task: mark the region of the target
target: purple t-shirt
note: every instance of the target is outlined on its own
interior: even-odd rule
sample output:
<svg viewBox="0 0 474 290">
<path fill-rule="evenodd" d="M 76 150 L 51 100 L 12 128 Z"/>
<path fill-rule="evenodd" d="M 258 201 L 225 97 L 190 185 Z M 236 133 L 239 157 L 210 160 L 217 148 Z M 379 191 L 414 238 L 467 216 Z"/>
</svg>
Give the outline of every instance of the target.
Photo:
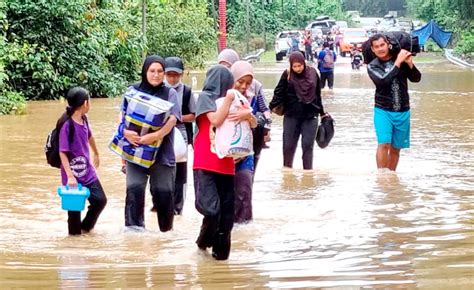
<svg viewBox="0 0 474 290">
<path fill-rule="evenodd" d="M 82 125 L 77 123 L 71 119 L 65 122 L 60 131 L 59 140 L 59 148 L 60 152 L 66 152 L 72 172 L 80 184 L 87 185 L 97 180 L 97 177 L 95 169 L 92 165 L 89 152 L 89 138 L 93 136 L 86 120 Z M 74 127 L 74 133 L 73 142 L 69 144 L 68 138 L 70 127 L 70 122 L 72 122 Z M 61 166 L 61 176 L 63 185 L 67 185 L 67 176 L 62 164 Z"/>
</svg>

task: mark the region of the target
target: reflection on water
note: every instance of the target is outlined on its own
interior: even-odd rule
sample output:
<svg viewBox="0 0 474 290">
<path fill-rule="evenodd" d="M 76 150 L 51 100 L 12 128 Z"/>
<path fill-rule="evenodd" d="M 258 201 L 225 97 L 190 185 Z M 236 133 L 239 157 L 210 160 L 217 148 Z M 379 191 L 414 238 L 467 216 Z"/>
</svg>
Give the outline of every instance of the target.
<svg viewBox="0 0 474 290">
<path fill-rule="evenodd" d="M 354 73 L 345 64 L 337 67 L 335 92 L 323 92 L 326 107 L 336 120 L 336 134 L 330 146 L 323 150 L 315 147 L 314 170 L 303 172 L 300 148 L 295 155 L 295 170 L 282 170 L 281 146 L 282 119 L 278 116 L 273 123 L 271 148 L 263 150 L 254 186 L 254 221 L 247 225 L 235 226 L 231 256 L 226 262 L 216 262 L 206 253 L 198 251 L 194 243 L 202 219 L 193 208 L 193 188 L 190 182 L 183 216 L 176 218 L 174 230 L 168 233 L 159 232 L 154 214 L 146 212 L 147 231 L 140 233 L 123 231 L 124 176 L 120 171 L 120 160 L 107 150 L 107 145 L 114 130 L 119 100 L 94 99 L 89 117 L 101 154 L 101 166 L 98 171 L 108 197 L 108 204 L 92 233 L 78 237 L 67 237 L 66 213 L 61 210 L 55 188 L 60 181 L 58 171 L 46 165 L 43 152 L 45 137 L 65 105 L 58 102 L 34 102 L 29 104 L 27 116 L 0 116 L 1 161 L 0 216 L 0 280 L 2 287 L 87 288 L 113 287 L 130 288 L 158 287 L 231 288 L 285 288 L 308 287 L 346 289 L 376 288 L 381 289 L 470 289 L 473 284 L 473 179 L 473 73 L 459 70 L 447 64 L 441 64 L 446 71 L 440 72 L 439 67 L 427 64 L 419 66 L 424 74 L 422 83 L 412 86 L 412 149 L 402 151 L 398 173 L 375 170 L 375 136 L 372 123 L 373 88 L 364 71 Z M 268 95 L 287 63 L 257 68 L 257 76 L 265 83 Z"/>
</svg>

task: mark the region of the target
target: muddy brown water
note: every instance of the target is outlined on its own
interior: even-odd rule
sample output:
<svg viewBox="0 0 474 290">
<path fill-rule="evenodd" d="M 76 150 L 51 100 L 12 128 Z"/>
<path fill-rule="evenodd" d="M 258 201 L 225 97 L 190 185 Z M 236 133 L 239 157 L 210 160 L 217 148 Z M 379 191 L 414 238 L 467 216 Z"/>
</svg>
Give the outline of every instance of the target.
<svg viewBox="0 0 474 290">
<path fill-rule="evenodd" d="M 155 214 L 146 212 L 146 232 L 140 233 L 124 231 L 125 176 L 120 172 L 120 159 L 106 148 L 116 126 L 119 99 L 93 99 L 89 118 L 100 149 L 101 165 L 98 172 L 108 198 L 108 203 L 93 232 L 79 237 L 68 237 L 67 232 L 67 215 L 60 207 L 60 201 L 55 190 L 60 181 L 59 172 L 46 164 L 43 152 L 45 137 L 64 108 L 63 102 L 29 102 L 26 116 L 0 116 L 1 157 L 0 162 L 0 287 L 43 288 L 182 288 L 205 289 L 248 288 L 407 289 L 472 289 L 474 282 L 474 240 L 473 227 L 474 177 L 473 122 L 474 74 L 445 62 L 418 64 L 424 78 L 420 84 L 411 84 L 412 122 L 411 149 L 403 150 L 397 173 L 377 171 L 375 161 L 376 142 L 373 126 L 373 86 L 365 71 L 352 71 L 346 60 L 337 65 L 334 92 L 323 91 L 324 105 L 337 121 L 336 134 L 330 146 L 323 150 L 315 147 L 314 170 L 307 172 L 301 170 L 301 150 L 297 150 L 294 170 L 282 170 L 282 118 L 275 117 L 270 148 L 263 151 L 255 181 L 253 197 L 254 222 L 234 227 L 231 257 L 228 261 L 216 262 L 208 254 L 198 251 L 194 243 L 199 230 L 201 217 L 194 208 L 194 190 L 190 181 L 183 215 L 175 219 L 174 231 L 159 233 Z M 268 99 L 286 63 L 257 64 L 256 75 L 265 85 Z M 194 75 L 200 89 L 204 74 L 192 72 L 185 80 L 190 83 Z M 151 197 L 147 195 L 147 208 L 151 208 Z"/>
</svg>

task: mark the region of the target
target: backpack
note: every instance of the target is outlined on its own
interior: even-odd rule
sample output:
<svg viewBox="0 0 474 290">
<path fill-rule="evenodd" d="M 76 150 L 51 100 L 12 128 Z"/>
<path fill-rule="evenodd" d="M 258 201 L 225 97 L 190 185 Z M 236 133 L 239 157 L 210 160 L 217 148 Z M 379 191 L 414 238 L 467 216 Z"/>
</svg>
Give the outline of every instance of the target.
<svg viewBox="0 0 474 290">
<path fill-rule="evenodd" d="M 55 128 L 48 134 L 46 142 L 44 149 L 46 157 L 47 163 L 53 167 L 58 168 L 60 168 L 61 164 L 61 162 L 59 152 L 59 135 L 61 127 L 58 128 L 58 123 Z"/>
<path fill-rule="evenodd" d="M 47 163 L 53 167 L 58 168 L 62 167 L 61 166 L 61 161 L 59 153 L 59 137 L 60 131 L 62 127 L 66 122 L 67 120 L 61 124 L 59 120 L 58 121 L 55 128 L 48 134 L 46 142 L 44 149 L 46 157 Z M 86 122 L 88 128 L 89 126 L 87 118 L 88 117 L 84 117 L 84 122 Z"/>
<path fill-rule="evenodd" d="M 330 69 L 334 68 L 334 56 L 332 52 L 328 49 L 325 51 L 325 55 L 323 59 L 322 66 L 325 68 Z"/>
</svg>

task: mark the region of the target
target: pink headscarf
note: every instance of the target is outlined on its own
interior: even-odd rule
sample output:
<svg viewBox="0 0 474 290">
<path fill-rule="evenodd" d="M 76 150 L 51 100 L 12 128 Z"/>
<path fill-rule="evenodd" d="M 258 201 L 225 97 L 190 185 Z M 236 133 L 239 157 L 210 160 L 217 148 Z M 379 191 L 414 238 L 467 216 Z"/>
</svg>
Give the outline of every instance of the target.
<svg viewBox="0 0 474 290">
<path fill-rule="evenodd" d="M 248 75 L 252 76 L 252 79 L 254 77 L 253 68 L 251 64 L 247 61 L 237 61 L 232 65 L 231 70 L 232 74 L 234 78 L 235 83 L 236 82 L 243 77 Z"/>
<path fill-rule="evenodd" d="M 232 49 L 225 49 L 221 51 L 218 56 L 218 63 L 225 62 L 230 66 L 232 66 L 235 62 L 239 60 L 240 58 L 236 51 Z"/>
</svg>

